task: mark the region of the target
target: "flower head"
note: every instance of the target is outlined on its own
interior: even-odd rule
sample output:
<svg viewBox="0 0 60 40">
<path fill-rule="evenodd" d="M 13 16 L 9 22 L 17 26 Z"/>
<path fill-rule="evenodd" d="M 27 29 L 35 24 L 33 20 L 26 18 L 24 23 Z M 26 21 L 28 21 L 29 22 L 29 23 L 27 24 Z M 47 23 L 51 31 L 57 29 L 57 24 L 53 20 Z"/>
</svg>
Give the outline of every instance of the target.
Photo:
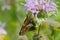
<svg viewBox="0 0 60 40">
<path fill-rule="evenodd" d="M 38 13 L 39 12 L 38 9 L 38 5 L 39 5 L 37 0 L 26 0 L 26 12 L 32 11 L 30 12 L 34 13 Z"/>
<path fill-rule="evenodd" d="M 11 6 L 7 4 L 4 4 L 2 7 L 3 12 L 5 10 L 10 10 L 11 8 Z"/>
<path fill-rule="evenodd" d="M 4 28 L 6 24 L 5 23 L 1 23 L 0 21 L 0 35 L 6 35 L 7 33 Z"/>
<path fill-rule="evenodd" d="M 37 14 L 42 11 L 39 10 L 42 10 L 49 14 L 52 13 L 54 14 L 57 13 L 57 9 L 56 5 L 53 1 L 49 0 L 38 0 L 40 1 L 36 0 L 26 0 L 26 10 L 27 14 L 29 11 L 33 13 L 32 14 L 36 13 Z"/>
<path fill-rule="evenodd" d="M 53 2 L 49 2 L 52 0 L 45 1 L 47 0 L 40 0 L 40 2 L 42 9 L 46 11 L 48 13 L 53 11 L 57 12 L 56 4 Z"/>
</svg>

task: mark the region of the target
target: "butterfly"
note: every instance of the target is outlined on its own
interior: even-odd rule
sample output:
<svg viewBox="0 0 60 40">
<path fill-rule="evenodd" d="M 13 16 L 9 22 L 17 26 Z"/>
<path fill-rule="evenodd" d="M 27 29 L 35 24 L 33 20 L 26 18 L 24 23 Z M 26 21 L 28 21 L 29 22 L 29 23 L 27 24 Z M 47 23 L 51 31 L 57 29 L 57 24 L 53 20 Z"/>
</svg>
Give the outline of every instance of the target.
<svg viewBox="0 0 60 40">
<path fill-rule="evenodd" d="M 35 27 L 36 25 L 33 19 L 33 16 L 30 14 L 29 16 L 28 14 L 25 20 L 19 33 L 19 35 L 23 35 L 27 33 L 29 31 L 35 30 L 36 28 Z"/>
</svg>

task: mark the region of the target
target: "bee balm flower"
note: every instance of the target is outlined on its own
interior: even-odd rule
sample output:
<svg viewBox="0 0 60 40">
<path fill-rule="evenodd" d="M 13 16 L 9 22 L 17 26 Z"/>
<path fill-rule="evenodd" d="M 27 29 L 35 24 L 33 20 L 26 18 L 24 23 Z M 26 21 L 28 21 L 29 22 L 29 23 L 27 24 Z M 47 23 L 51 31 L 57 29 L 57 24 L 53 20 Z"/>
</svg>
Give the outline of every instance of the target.
<svg viewBox="0 0 60 40">
<path fill-rule="evenodd" d="M 37 0 L 26 0 L 26 12 L 28 13 L 30 11 L 33 13 L 31 14 L 38 13 L 39 12 L 38 8 L 38 4 L 39 5 Z"/>
<path fill-rule="evenodd" d="M 52 11 L 58 12 L 57 11 L 56 4 L 53 2 L 49 2 L 52 0 L 45 1 L 47 0 L 40 0 L 40 2 L 42 9 L 46 11 L 48 13 Z"/>
</svg>

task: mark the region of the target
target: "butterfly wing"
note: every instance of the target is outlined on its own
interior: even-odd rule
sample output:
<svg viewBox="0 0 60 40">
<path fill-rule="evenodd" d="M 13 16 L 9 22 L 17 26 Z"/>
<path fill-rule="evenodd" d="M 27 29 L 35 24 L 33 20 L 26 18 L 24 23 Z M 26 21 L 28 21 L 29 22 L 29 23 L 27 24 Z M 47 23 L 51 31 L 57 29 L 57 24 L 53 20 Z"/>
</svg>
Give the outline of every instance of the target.
<svg viewBox="0 0 60 40">
<path fill-rule="evenodd" d="M 24 22 L 20 31 L 19 35 L 23 35 L 27 33 L 30 29 L 33 30 L 35 29 L 35 23 L 32 16 L 30 15 L 29 17 L 28 15 Z M 30 25 L 31 23 L 32 25 L 33 26 Z"/>
</svg>

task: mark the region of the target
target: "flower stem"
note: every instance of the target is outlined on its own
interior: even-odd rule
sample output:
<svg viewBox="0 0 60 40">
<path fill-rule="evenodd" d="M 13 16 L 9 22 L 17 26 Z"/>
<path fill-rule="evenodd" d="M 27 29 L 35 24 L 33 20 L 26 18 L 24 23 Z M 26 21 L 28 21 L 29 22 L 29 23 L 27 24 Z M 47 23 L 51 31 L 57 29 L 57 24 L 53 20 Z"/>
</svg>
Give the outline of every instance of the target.
<svg viewBox="0 0 60 40">
<path fill-rule="evenodd" d="M 38 28 L 38 37 L 40 34 L 40 29 L 41 23 Z M 36 39 L 39 40 L 39 37 Z"/>
</svg>

